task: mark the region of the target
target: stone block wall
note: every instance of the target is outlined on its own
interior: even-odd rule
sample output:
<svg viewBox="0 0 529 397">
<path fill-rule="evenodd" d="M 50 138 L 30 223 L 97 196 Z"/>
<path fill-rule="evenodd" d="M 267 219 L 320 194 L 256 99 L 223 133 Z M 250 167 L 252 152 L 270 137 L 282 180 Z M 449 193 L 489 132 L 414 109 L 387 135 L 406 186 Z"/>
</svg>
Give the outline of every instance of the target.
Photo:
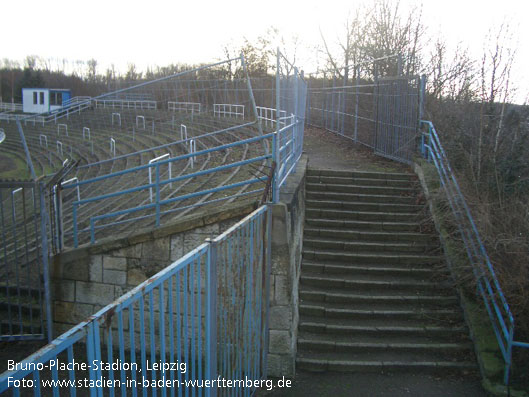
<svg viewBox="0 0 529 397">
<path fill-rule="evenodd" d="M 234 206 L 210 213 L 203 213 L 187 217 L 176 223 L 128 237 L 111 239 L 62 253 L 54 257 L 51 266 L 51 277 L 53 306 L 54 332 L 57 336 L 85 319 L 158 272 L 204 242 L 206 238 L 216 237 L 254 209 L 253 203 Z"/>
</svg>

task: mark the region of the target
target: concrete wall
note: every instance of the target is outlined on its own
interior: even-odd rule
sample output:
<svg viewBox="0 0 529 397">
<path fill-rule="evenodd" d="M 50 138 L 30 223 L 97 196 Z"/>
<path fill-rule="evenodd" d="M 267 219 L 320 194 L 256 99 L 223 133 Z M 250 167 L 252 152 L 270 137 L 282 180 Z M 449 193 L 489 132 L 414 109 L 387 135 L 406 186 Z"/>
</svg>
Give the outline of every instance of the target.
<svg viewBox="0 0 529 397">
<path fill-rule="evenodd" d="M 272 239 L 271 299 L 270 304 L 270 334 L 268 364 L 268 375 L 279 377 L 293 377 L 295 373 L 295 363 L 297 348 L 297 334 L 299 318 L 299 311 L 298 292 L 301 262 L 305 207 L 305 174 L 307 163 L 307 156 L 303 155 L 296 168 L 296 172 L 290 175 L 282 189 L 279 204 L 273 206 Z"/>
<path fill-rule="evenodd" d="M 55 337 L 82 321 L 179 258 L 202 243 L 207 238 L 215 237 L 223 232 L 254 209 L 254 204 L 245 204 L 222 208 L 214 212 L 204 212 L 184 218 L 176 223 L 123 238 L 110 238 L 93 245 L 84 246 L 74 250 L 68 251 L 54 257 L 51 266 L 51 273 L 54 329 Z"/>
</svg>

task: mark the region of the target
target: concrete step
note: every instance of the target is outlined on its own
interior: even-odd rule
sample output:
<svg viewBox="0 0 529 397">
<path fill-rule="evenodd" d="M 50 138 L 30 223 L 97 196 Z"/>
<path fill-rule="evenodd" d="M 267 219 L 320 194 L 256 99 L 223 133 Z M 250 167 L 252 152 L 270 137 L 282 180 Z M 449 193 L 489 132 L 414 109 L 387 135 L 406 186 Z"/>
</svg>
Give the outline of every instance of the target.
<svg viewBox="0 0 529 397">
<path fill-rule="evenodd" d="M 382 232 L 402 232 L 415 233 L 421 230 L 422 226 L 419 222 L 389 222 L 367 221 L 345 220 L 334 219 L 312 218 L 309 217 L 305 219 L 305 224 L 309 227 L 316 228 L 314 227 L 325 228 L 338 228 L 348 230 L 364 230 Z"/>
<path fill-rule="evenodd" d="M 312 191 L 307 189 L 306 198 L 310 200 L 330 200 L 346 202 L 362 202 L 375 203 L 398 204 L 416 205 L 420 204 L 421 200 L 418 200 L 417 197 L 409 196 L 399 196 L 384 194 L 367 194 L 357 193 L 335 192 L 322 190 Z"/>
<path fill-rule="evenodd" d="M 330 275 L 340 275 L 344 276 L 349 275 L 359 277 L 365 275 L 387 277 L 405 277 L 409 279 L 416 279 L 430 281 L 444 281 L 449 280 L 449 274 L 446 268 L 440 269 L 429 267 L 408 267 L 404 265 L 397 265 L 393 266 L 379 265 L 378 266 L 361 264 L 345 264 L 338 262 L 334 263 L 324 262 L 326 263 L 304 260 L 302 263 L 302 272 L 307 275 L 321 274 Z"/>
<path fill-rule="evenodd" d="M 348 178 L 356 178 L 385 179 L 396 179 L 403 180 L 401 179 L 415 180 L 417 179 L 416 175 L 412 173 L 393 173 L 383 172 L 361 171 L 330 170 L 323 169 L 307 168 L 307 176 L 332 176 Z"/>
<path fill-rule="evenodd" d="M 306 217 L 313 219 L 335 219 L 339 220 L 342 219 L 363 221 L 386 222 L 416 222 L 422 218 L 420 214 L 416 213 L 401 213 L 379 212 L 356 211 L 335 209 L 306 208 Z"/>
<path fill-rule="evenodd" d="M 438 264 L 442 261 L 440 256 L 433 256 L 421 254 L 404 254 L 382 253 L 379 254 L 371 252 L 357 252 L 353 253 L 349 252 L 329 250 L 322 250 L 303 248 L 303 258 L 310 260 L 325 261 L 342 262 L 354 264 L 390 264 L 395 265 L 404 264 L 408 265 L 423 264 Z"/>
<path fill-rule="evenodd" d="M 307 175 L 306 180 L 307 183 L 337 184 L 346 185 L 372 186 L 399 187 L 411 187 L 418 182 L 417 180 L 405 179 L 384 179 L 380 178 L 358 177 L 352 177 L 354 178 L 339 176 L 325 176 Z"/>
<path fill-rule="evenodd" d="M 363 320 L 380 319 L 386 319 L 387 321 L 402 320 L 419 320 L 427 322 L 440 322 L 444 321 L 457 322 L 463 322 L 462 313 L 454 308 L 446 309 L 412 309 L 408 308 L 392 309 L 353 309 L 349 307 L 338 307 L 332 304 L 301 303 L 300 307 L 300 315 L 305 316 L 332 318 L 340 318 L 362 322 Z"/>
<path fill-rule="evenodd" d="M 454 294 L 449 295 L 429 294 L 408 294 L 402 291 L 386 291 L 382 294 L 365 294 L 342 290 L 333 290 L 329 291 L 329 289 L 312 286 L 307 286 L 300 289 L 299 295 L 302 302 L 319 302 L 355 305 L 355 308 L 373 307 L 374 308 L 381 307 L 410 305 L 409 308 L 422 307 L 437 307 L 437 308 L 454 306 L 458 304 L 458 297 Z"/>
<path fill-rule="evenodd" d="M 361 194 L 394 196 L 398 197 L 407 196 L 416 196 L 418 192 L 416 188 L 388 187 L 353 185 L 314 183 L 306 183 L 306 191 L 322 191 L 329 192 L 352 193 Z"/>
<path fill-rule="evenodd" d="M 452 293 L 452 285 L 446 282 L 433 282 L 413 280 L 403 280 L 402 278 L 380 277 L 374 280 L 371 275 L 370 279 L 361 279 L 357 276 L 334 275 L 302 274 L 300 278 L 300 283 L 302 286 L 312 286 L 324 288 L 341 289 L 356 291 L 369 291 L 370 295 L 378 292 L 397 291 L 404 291 L 410 294 L 435 291 L 436 293 L 445 295 Z"/>
<path fill-rule="evenodd" d="M 323 372 L 331 371 L 342 372 L 369 372 L 396 371 L 430 373 L 445 373 L 447 372 L 461 374 L 461 371 L 477 372 L 478 368 L 474 362 L 466 361 L 462 362 L 444 361 L 371 361 L 358 361 L 343 359 L 335 359 L 327 357 L 309 357 L 299 356 L 296 360 L 297 368 L 308 371 Z"/>
<path fill-rule="evenodd" d="M 324 318 L 313 317 L 309 318 L 300 318 L 299 331 L 321 334 L 335 335 L 334 334 L 353 336 L 364 335 L 377 336 L 383 340 L 388 337 L 402 335 L 411 335 L 424 337 L 435 338 L 441 342 L 452 342 L 461 340 L 462 337 L 468 333 L 466 327 L 461 325 L 424 325 L 420 321 L 414 322 L 410 320 L 407 322 L 396 321 L 391 323 L 386 320 L 372 320 L 367 323 L 358 324 L 352 321 L 348 322 L 341 319 L 338 321 L 334 319 Z"/>
<path fill-rule="evenodd" d="M 425 209 L 424 205 L 404 204 L 381 203 L 361 202 L 350 202 L 335 200 L 314 200 L 310 199 L 306 201 L 306 208 L 309 209 L 321 208 L 330 209 L 339 209 L 353 211 L 376 212 L 405 213 L 417 213 Z"/>
<path fill-rule="evenodd" d="M 419 243 L 439 245 L 439 240 L 437 236 L 427 234 L 411 232 L 402 232 L 396 233 L 380 231 L 371 231 L 363 229 L 343 229 L 328 227 L 315 227 L 307 224 L 304 229 L 304 236 L 310 238 L 316 237 L 316 236 L 324 238 L 331 237 L 353 241 L 364 241 L 373 242 L 377 241 L 388 242 L 388 243 L 409 241 Z"/>
<path fill-rule="evenodd" d="M 334 359 L 342 361 L 368 361 L 395 362 L 399 361 L 410 362 L 430 362 L 434 361 L 461 362 L 465 362 L 468 357 L 472 352 L 468 344 L 460 343 L 404 343 L 400 344 L 392 343 L 364 343 L 360 342 L 352 343 L 333 343 L 332 340 L 327 340 L 319 339 L 303 339 L 298 341 L 298 358 L 325 359 Z"/>
<path fill-rule="evenodd" d="M 358 252 L 363 251 L 403 253 L 427 253 L 433 251 L 438 251 L 440 247 L 435 247 L 422 242 L 398 242 L 394 243 L 378 242 L 356 241 L 350 241 L 342 239 L 318 238 L 305 238 L 303 243 L 305 248 L 310 249 L 323 249 L 349 251 Z"/>
</svg>

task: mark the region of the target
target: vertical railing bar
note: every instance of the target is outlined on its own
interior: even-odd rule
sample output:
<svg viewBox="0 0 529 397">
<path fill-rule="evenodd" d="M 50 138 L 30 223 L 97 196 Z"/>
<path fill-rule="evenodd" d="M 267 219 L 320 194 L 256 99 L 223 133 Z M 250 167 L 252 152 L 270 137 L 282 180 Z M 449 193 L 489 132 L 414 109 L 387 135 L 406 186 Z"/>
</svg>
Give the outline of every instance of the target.
<svg viewBox="0 0 529 397">
<path fill-rule="evenodd" d="M 38 215 L 40 215 L 40 218 L 45 217 L 42 211 L 37 210 L 37 204 L 40 208 L 40 197 L 38 194 L 38 186 L 39 186 L 36 182 L 32 188 L 33 198 L 33 203 L 34 223 L 33 221 L 34 227 L 36 255 L 36 272 L 39 276 L 39 279 L 37 283 L 38 303 L 40 312 L 40 326 L 42 336 L 45 332 L 44 323 L 44 317 L 42 313 L 44 312 L 43 301 L 42 284 L 40 280 L 40 276 L 42 272 L 41 265 L 41 256 L 43 251 L 41 247 L 42 240 L 39 235 L 38 228 L 39 230 L 39 219 Z"/>
<path fill-rule="evenodd" d="M 4 257 L 4 266 L 7 272 L 9 268 L 8 266 L 7 243 L 5 231 L 6 231 L 3 201 L 3 195 L 4 189 L 0 189 L 0 216 L 2 228 L 1 229 L 3 245 Z M 11 310 L 11 298 L 9 281 L 10 277 L 5 277 L 5 287 L 7 300 L 8 310 L 8 318 L 9 334 L 12 335 L 13 333 L 13 322 Z M 0 331 L 1 333 L 1 326 Z"/>
<path fill-rule="evenodd" d="M 34 390 L 34 397 L 40 397 L 41 395 L 41 387 L 40 374 L 38 370 L 37 370 L 33 372 Z M 70 395 L 71 397 L 75 397 L 75 388 L 74 386 L 70 386 Z"/>
<path fill-rule="evenodd" d="M 140 325 L 139 323 L 140 331 L 140 347 L 141 363 L 142 367 L 141 371 L 142 379 L 148 379 L 147 369 L 146 362 L 146 349 L 145 326 L 145 312 L 144 307 L 145 305 L 143 293 L 139 300 L 139 309 Z M 143 397 L 147 397 L 147 388 L 142 387 L 142 391 Z"/>
<path fill-rule="evenodd" d="M 132 384 L 136 384 L 136 371 L 135 366 L 137 365 L 136 360 L 135 338 L 134 317 L 134 303 L 131 303 L 128 308 L 129 320 L 129 328 L 130 350 L 130 354 L 131 374 Z M 137 397 L 137 387 L 132 387 L 132 393 L 133 397 Z"/>
<path fill-rule="evenodd" d="M 15 269 L 16 286 L 17 294 L 18 316 L 19 328 L 20 335 L 24 334 L 22 319 L 21 305 L 22 305 L 20 293 L 19 263 L 18 253 L 17 234 L 16 230 L 17 226 L 15 211 L 14 195 L 12 193 L 11 198 L 12 213 L 13 225 L 13 242 L 15 258 L 15 263 L 14 261 Z"/>
<path fill-rule="evenodd" d="M 166 361 L 165 348 L 165 320 L 164 297 L 164 283 L 162 282 L 159 287 L 159 326 L 160 348 L 160 362 L 162 363 L 161 378 L 165 385 L 166 376 L 165 369 L 164 365 Z M 166 396 L 166 388 L 164 385 L 161 389 L 161 395 L 164 397 Z"/>
<path fill-rule="evenodd" d="M 196 354 L 195 345 L 196 341 L 195 336 L 195 277 L 195 261 L 194 259 L 189 263 L 190 271 L 189 269 L 190 281 L 190 285 L 191 289 L 189 298 L 191 307 L 190 309 L 191 331 L 191 378 L 196 380 Z M 196 389 L 194 387 L 191 392 L 192 392 L 192 396 L 195 396 Z"/>
<path fill-rule="evenodd" d="M 109 363 L 113 363 L 113 342 L 112 327 L 110 322 L 106 324 L 107 346 L 107 359 Z M 114 371 L 111 365 L 108 370 L 108 377 L 112 384 L 114 383 Z M 110 397 L 114 397 L 115 393 L 113 386 L 112 388 L 109 388 L 109 393 Z"/>
<path fill-rule="evenodd" d="M 180 363 L 182 359 L 181 348 L 181 309 L 180 294 L 182 289 L 180 276 L 180 272 L 175 273 L 176 293 L 176 310 L 177 308 L 176 320 L 177 324 L 176 328 L 177 337 L 176 335 L 177 351 L 177 359 Z M 182 380 L 181 371 L 177 371 L 177 375 L 178 383 L 181 384 Z M 178 387 L 178 396 L 181 397 L 182 395 L 182 387 Z M 185 288 L 183 292 L 185 293 Z"/>
<path fill-rule="evenodd" d="M 184 275 L 183 273 L 184 278 L 183 298 L 184 313 L 183 323 L 184 337 L 184 359 L 185 363 L 189 363 L 188 338 L 188 295 L 189 291 L 188 284 L 189 280 L 188 275 L 188 266 L 184 266 Z M 189 369 L 185 373 L 185 382 L 189 381 L 189 373 L 190 373 Z M 189 390 L 187 387 L 185 391 L 187 396 L 189 396 Z"/>
<path fill-rule="evenodd" d="M 93 328 L 94 350 L 94 358 L 97 362 L 101 362 L 101 348 L 100 335 L 99 320 L 94 318 L 93 324 Z M 101 372 L 101 368 L 99 365 L 95 373 L 96 379 L 102 379 Z M 103 393 L 102 388 L 97 388 L 97 393 L 98 397 L 102 397 Z"/>
<path fill-rule="evenodd" d="M 150 354 L 151 358 L 151 362 L 156 362 L 155 336 L 154 311 L 153 290 L 150 290 L 148 295 L 149 303 L 149 319 L 150 347 L 151 351 Z M 154 385 L 156 381 L 156 371 L 153 365 L 151 372 L 151 377 Z M 152 386 L 152 396 L 156 396 L 157 392 L 157 388 Z"/>
<path fill-rule="evenodd" d="M 168 312 L 169 334 L 169 359 L 171 363 L 175 363 L 174 348 L 174 312 L 173 301 L 174 297 L 173 280 L 173 275 L 168 280 Z M 170 371 L 170 377 L 171 385 L 174 385 L 174 371 Z M 170 390 L 171 397 L 174 397 L 174 387 L 171 387 Z"/>
<path fill-rule="evenodd" d="M 75 397 L 76 396 L 75 377 L 75 372 L 72 365 L 72 367 L 68 370 L 69 375 L 70 385 L 70 395 L 71 397 Z M 70 345 L 67 350 L 68 362 L 72 364 L 74 363 L 73 349 L 73 345 Z"/>
<path fill-rule="evenodd" d="M 31 278 L 29 254 L 28 246 L 29 242 L 28 234 L 27 229 L 27 222 L 26 199 L 26 188 L 22 188 L 22 207 L 23 221 L 24 243 L 24 250 L 25 264 L 27 271 L 27 281 L 26 290 L 28 297 L 28 307 L 30 316 L 29 325 L 30 333 L 34 335 L 33 312 L 32 308 L 31 283 Z"/>
<path fill-rule="evenodd" d="M 119 309 L 118 316 L 118 327 L 119 349 L 119 355 L 121 363 L 125 363 L 124 339 L 123 320 L 123 311 Z M 123 386 L 126 382 L 126 375 L 122 365 L 120 371 L 121 386 L 120 388 L 122 397 L 126 397 L 126 390 Z"/>
<path fill-rule="evenodd" d="M 197 325 L 198 333 L 198 380 L 201 381 L 203 380 L 202 365 L 202 359 L 203 355 L 202 348 L 202 307 L 201 302 L 202 296 L 201 287 L 201 268 L 202 256 L 197 257 L 197 319 L 198 327 Z M 200 395 L 202 395 L 201 389 L 199 389 Z"/>
</svg>

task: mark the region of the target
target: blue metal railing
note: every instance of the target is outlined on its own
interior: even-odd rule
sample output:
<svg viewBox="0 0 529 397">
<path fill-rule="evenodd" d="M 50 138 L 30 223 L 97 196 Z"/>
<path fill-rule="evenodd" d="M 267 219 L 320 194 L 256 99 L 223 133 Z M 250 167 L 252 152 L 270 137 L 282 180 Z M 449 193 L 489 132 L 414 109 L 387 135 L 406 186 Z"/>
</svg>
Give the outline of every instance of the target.
<svg viewBox="0 0 529 397">
<path fill-rule="evenodd" d="M 434 164 L 438 172 L 442 186 L 445 192 L 465 247 L 466 253 L 471 264 L 477 287 L 477 291 L 483 301 L 505 363 L 504 376 L 504 383 L 508 385 L 510 369 L 512 364 L 512 347 L 518 347 L 529 348 L 529 343 L 513 341 L 515 326 L 513 316 L 502 290 L 473 218 L 459 186 L 433 124 L 428 121 L 420 121 L 422 125 L 427 127 L 427 133 L 421 137 L 421 152 L 424 157 Z"/>
<path fill-rule="evenodd" d="M 262 206 L 215 239 L 201 245 L 135 288 L 22 361 L 15 368 L 0 375 L 0 393 L 11 390 L 13 396 L 19 396 L 25 385 L 37 396 L 51 392 L 55 395 L 67 387 L 74 396 L 76 388 L 88 388 L 91 397 L 117 394 L 134 396 L 151 394 L 155 396 L 159 388 L 162 395 L 202 395 L 233 394 L 249 396 L 255 388 L 255 381 L 266 378 L 266 363 L 270 273 L 270 250 L 271 210 L 266 206 Z M 222 389 L 222 380 L 231 381 L 231 389 Z M 252 379 L 252 387 L 247 387 L 246 379 Z M 168 363 L 177 363 L 176 367 L 167 368 Z M 160 363 L 156 369 L 153 363 Z"/>
<path fill-rule="evenodd" d="M 165 215 L 184 208 L 163 210 L 163 207 L 186 199 L 195 198 L 250 185 L 261 183 L 263 186 L 250 192 L 255 193 L 262 192 L 266 181 L 261 178 L 254 178 L 226 185 L 219 186 L 161 200 L 160 194 L 161 188 L 174 182 L 179 182 L 201 176 L 209 175 L 250 164 L 262 162 L 266 160 L 273 160 L 276 164 L 276 171 L 273 177 L 272 186 L 273 191 L 279 191 L 294 168 L 301 156 L 303 143 L 303 119 L 292 114 L 287 117 L 283 117 L 285 126 L 272 133 L 266 134 L 163 160 L 155 163 L 138 166 L 96 177 L 65 185 L 62 189 L 77 189 L 81 186 L 88 186 L 102 181 L 127 175 L 133 180 L 137 174 L 143 170 L 153 169 L 155 177 L 153 182 L 136 186 L 118 191 L 71 202 L 73 244 L 76 248 L 79 243 L 79 234 L 83 232 L 89 232 L 91 244 L 96 241 L 96 230 L 102 227 L 114 226 L 125 221 L 112 222 L 98 226 L 97 222 L 102 220 L 135 213 L 146 210 L 152 211 L 147 215 L 128 219 L 128 222 L 155 216 L 156 227 L 160 225 L 160 218 Z M 160 173 L 160 168 L 181 161 L 211 153 L 218 153 L 227 149 L 239 147 L 258 142 L 264 142 L 271 139 L 272 153 L 230 163 L 212 168 L 161 180 Z M 101 214 L 91 214 L 89 218 L 89 227 L 78 229 L 79 209 L 83 204 L 95 203 L 133 193 L 150 190 L 151 188 L 155 193 L 153 202 Z M 226 195 L 222 200 L 226 200 L 249 195 L 248 191 L 243 193 Z M 205 203 L 196 203 L 195 207 L 220 200 L 216 199 Z M 195 205 L 185 206 L 189 209 Z"/>
</svg>

